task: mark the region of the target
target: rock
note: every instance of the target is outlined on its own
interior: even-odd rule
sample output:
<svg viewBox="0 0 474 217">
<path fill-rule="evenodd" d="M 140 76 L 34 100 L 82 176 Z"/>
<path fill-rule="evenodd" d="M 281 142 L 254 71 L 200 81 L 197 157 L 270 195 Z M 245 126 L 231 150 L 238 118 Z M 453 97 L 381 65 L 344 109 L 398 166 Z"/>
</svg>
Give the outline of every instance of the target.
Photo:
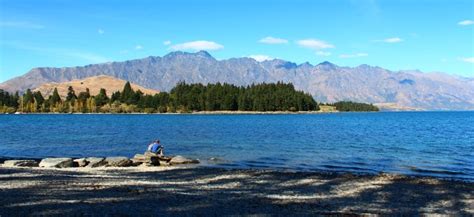
<svg viewBox="0 0 474 217">
<path fill-rule="evenodd" d="M 133 161 L 131 162 L 138 163 L 143 163 L 147 161 L 146 157 L 144 155 L 140 154 L 136 154 L 131 160 Z"/>
<path fill-rule="evenodd" d="M 40 167 L 53 168 L 62 168 L 73 167 L 74 163 L 72 159 L 73 158 L 46 158 L 42 160 L 41 161 L 39 164 Z"/>
<path fill-rule="evenodd" d="M 80 159 L 75 159 L 73 160 L 75 164 L 77 164 L 78 167 L 84 167 L 88 164 L 88 160 L 87 162 L 86 158 L 78 158 Z"/>
<path fill-rule="evenodd" d="M 132 165 L 132 161 L 130 160 L 126 157 L 108 157 L 104 160 L 107 162 L 107 166 L 112 167 L 127 167 Z"/>
<path fill-rule="evenodd" d="M 140 167 L 153 167 L 155 166 L 147 163 L 141 163 L 137 166 Z"/>
<path fill-rule="evenodd" d="M 3 165 L 3 166 L 8 167 L 38 167 L 39 163 L 37 161 L 31 160 L 6 160 Z"/>
<path fill-rule="evenodd" d="M 172 165 L 181 164 L 194 164 L 199 163 L 199 160 L 185 158 L 185 157 L 178 155 L 174 157 L 168 162 Z"/>
<path fill-rule="evenodd" d="M 137 166 L 141 165 L 146 162 L 146 160 L 145 156 L 140 154 L 136 154 L 131 160 L 132 162 L 132 166 Z"/>
<path fill-rule="evenodd" d="M 93 168 L 103 166 L 104 166 L 108 163 L 103 159 L 105 158 L 95 157 L 89 157 L 85 159 L 88 163 L 86 167 Z"/>
<path fill-rule="evenodd" d="M 164 161 L 160 160 L 159 163 L 160 166 L 169 166 L 170 164 L 170 162 L 168 161 Z"/>
<path fill-rule="evenodd" d="M 143 156 L 147 157 L 154 156 L 158 156 L 158 154 L 150 152 L 151 151 L 146 151 Z"/>
<path fill-rule="evenodd" d="M 130 166 L 134 167 L 139 166 L 145 164 L 141 162 L 137 162 L 132 160 L 132 162 Z"/>
<path fill-rule="evenodd" d="M 145 153 L 144 155 L 140 154 L 137 154 L 131 159 L 134 165 L 136 165 L 145 164 L 145 166 L 156 166 L 160 165 L 160 157 L 157 155 L 152 153 L 147 154 Z"/>
<path fill-rule="evenodd" d="M 134 159 L 144 159 L 147 157 L 145 155 L 141 154 L 135 154 Z"/>
</svg>

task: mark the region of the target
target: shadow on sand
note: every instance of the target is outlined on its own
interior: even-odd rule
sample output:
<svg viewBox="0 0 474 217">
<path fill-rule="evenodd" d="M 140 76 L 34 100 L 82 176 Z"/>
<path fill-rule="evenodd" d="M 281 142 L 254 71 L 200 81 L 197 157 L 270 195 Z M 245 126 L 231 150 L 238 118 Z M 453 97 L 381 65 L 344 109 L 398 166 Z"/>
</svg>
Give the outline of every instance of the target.
<svg viewBox="0 0 474 217">
<path fill-rule="evenodd" d="M 123 170 L 91 171 L 78 172 L 74 171 L 0 168 L 0 216 L 49 215 L 95 215 L 119 215 L 123 216 L 150 215 L 168 216 L 199 215 L 211 216 L 236 215 L 318 215 L 322 214 L 339 215 L 349 215 L 369 213 L 413 215 L 423 213 L 432 213 L 466 215 L 472 215 L 474 209 L 473 200 L 474 190 L 473 183 L 422 178 L 409 178 L 401 176 L 386 175 L 370 176 L 365 175 L 280 172 L 264 170 L 233 170 L 202 168 L 186 168 L 155 172 L 144 172 Z"/>
</svg>

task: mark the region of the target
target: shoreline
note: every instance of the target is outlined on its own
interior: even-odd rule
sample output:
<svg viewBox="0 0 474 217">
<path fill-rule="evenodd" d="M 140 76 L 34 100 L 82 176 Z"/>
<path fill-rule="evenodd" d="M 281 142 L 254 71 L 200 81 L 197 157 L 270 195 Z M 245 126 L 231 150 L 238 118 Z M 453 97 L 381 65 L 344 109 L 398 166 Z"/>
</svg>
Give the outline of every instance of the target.
<svg viewBox="0 0 474 217">
<path fill-rule="evenodd" d="M 346 112 L 334 111 L 330 112 L 310 111 L 293 112 L 281 111 L 275 112 L 241 111 L 207 111 L 184 113 L 168 113 L 170 112 L 164 113 L 30 113 L 10 114 L 0 113 L 0 115 L 305 115 L 312 114 L 316 115 L 327 114 L 342 114 L 365 113 L 399 113 L 408 112 L 412 113 L 423 112 L 473 112 L 469 110 L 464 111 L 376 111 L 378 112 L 370 111 L 352 111 Z"/>
<path fill-rule="evenodd" d="M 105 115 L 117 115 L 115 114 L 124 115 L 198 115 L 203 114 L 201 115 L 226 114 L 238 114 L 236 115 L 243 114 L 319 114 L 338 113 L 342 113 L 338 111 L 299 111 L 295 112 L 287 111 L 229 111 L 225 111 L 207 111 L 185 112 L 178 112 L 170 113 L 172 112 L 160 113 L 139 113 L 135 112 L 129 113 L 76 113 L 59 113 L 55 112 L 43 113 L 31 113 L 7 114 L 1 113 L 0 115 L 40 115 L 44 114 L 59 115 L 100 115 L 98 114 Z M 364 112 L 359 112 L 362 113 Z"/>
<path fill-rule="evenodd" d="M 52 113 L 54 112 L 46 113 L 22 113 L 18 114 L 10 113 L 0 113 L 0 115 L 287 115 L 298 115 L 313 114 L 317 115 L 324 114 L 341 114 L 364 113 L 419 113 L 442 112 L 474 112 L 474 110 L 425 110 L 421 111 L 403 110 L 382 110 L 377 112 L 373 111 L 350 111 L 346 112 L 336 111 L 301 111 L 297 112 L 283 111 L 277 111 L 273 112 L 269 111 L 264 112 L 256 111 L 210 111 L 188 112 L 190 113 L 182 112 L 178 112 L 172 113 L 168 112 L 164 113 Z"/>
<path fill-rule="evenodd" d="M 440 176 L 423 174 L 410 174 L 397 172 L 383 171 L 374 172 L 362 171 L 328 170 L 330 169 L 304 169 L 282 168 L 260 167 L 236 166 L 229 166 L 221 165 L 218 163 L 214 163 L 209 160 L 199 160 L 199 163 L 195 164 L 189 164 L 187 163 L 179 165 L 155 166 L 144 167 L 136 166 L 129 166 L 113 167 L 103 166 L 91 168 L 81 167 L 76 166 L 63 168 L 55 168 L 58 169 L 67 171 L 96 170 L 111 170 L 118 169 L 122 170 L 135 169 L 141 170 L 145 168 L 151 168 L 151 170 L 158 168 L 158 170 L 162 169 L 180 167 L 191 167 L 208 169 L 227 170 L 265 170 L 277 172 L 309 173 L 332 175 L 349 174 L 359 176 L 376 176 L 382 174 L 394 176 L 400 176 L 417 179 L 418 178 L 424 179 L 424 178 L 467 183 L 474 184 L 474 179 L 459 177 Z M 44 168 L 35 166 L 31 167 L 25 166 L 4 166 L 3 163 L 8 160 L 32 160 L 39 163 L 42 159 L 49 158 L 71 158 L 74 160 L 86 158 L 84 157 L 57 157 L 53 156 L 43 157 L 16 157 L 0 156 L 0 168 L 22 169 L 26 168 L 39 170 L 44 169 L 52 169 L 50 168 Z M 106 159 L 108 156 L 92 156 L 92 158 L 101 158 Z"/>
<path fill-rule="evenodd" d="M 0 215 L 102 215 L 133 215 L 137 213 L 156 215 L 243 215 L 340 215 L 351 214 L 360 215 L 367 214 L 400 215 L 433 214 L 470 215 L 474 214 L 474 187 L 473 183 L 424 177 L 411 177 L 389 174 L 368 175 L 345 173 L 329 173 L 278 171 L 265 169 L 229 169 L 194 166 L 169 166 L 171 167 L 127 168 L 69 168 L 65 169 L 37 168 L 22 168 L 0 167 Z M 148 206 L 152 201 L 156 202 L 154 206 Z"/>
</svg>

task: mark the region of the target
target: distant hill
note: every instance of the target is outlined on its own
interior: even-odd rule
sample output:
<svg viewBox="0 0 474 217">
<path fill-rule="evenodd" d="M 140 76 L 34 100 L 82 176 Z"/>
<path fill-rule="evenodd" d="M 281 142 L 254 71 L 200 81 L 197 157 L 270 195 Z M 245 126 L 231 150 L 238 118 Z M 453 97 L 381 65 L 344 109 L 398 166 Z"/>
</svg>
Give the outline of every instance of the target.
<svg viewBox="0 0 474 217">
<path fill-rule="evenodd" d="M 90 77 L 80 80 L 75 80 L 66 82 L 58 83 L 49 83 L 43 84 L 37 88 L 34 89 L 34 91 L 41 91 L 43 95 L 47 96 L 52 94 L 54 88 L 57 88 L 60 96 L 64 98 L 67 94 L 69 86 L 72 86 L 77 95 L 81 92 L 86 91 L 86 88 L 89 88 L 91 95 L 96 95 L 100 92 L 100 88 L 104 88 L 109 96 L 114 92 L 118 91 L 122 91 L 124 86 L 127 81 L 108 76 L 100 75 L 102 76 L 96 76 Z M 135 90 L 140 90 L 144 93 L 153 95 L 160 92 L 155 90 L 148 89 L 135 84 L 131 83 L 132 88 Z"/>
<path fill-rule="evenodd" d="M 341 67 L 329 62 L 324 62 L 314 66 L 308 63 L 298 65 L 294 63 L 278 59 L 260 62 L 250 58 L 234 58 L 222 60 L 217 60 L 204 50 L 197 53 L 173 52 L 161 57 L 150 56 L 146 58 L 126 61 L 89 65 L 81 67 L 52 68 L 48 67 L 35 68 L 24 75 L 10 80 L 0 84 L 0 89 L 11 91 L 19 90 L 23 91 L 28 88 L 34 89 L 45 83 L 56 82 L 63 82 L 100 75 L 107 75 L 130 81 L 145 88 L 168 91 L 180 81 L 185 81 L 189 83 L 206 83 L 225 82 L 240 85 L 246 85 L 255 83 L 284 81 L 293 83 L 297 89 L 311 93 L 316 100 L 323 102 L 350 101 L 370 103 L 386 103 L 389 107 L 432 110 L 474 110 L 474 82 L 473 78 L 467 78 L 438 73 L 425 73 L 417 71 L 392 71 L 378 67 L 363 65 L 355 67 Z"/>
</svg>

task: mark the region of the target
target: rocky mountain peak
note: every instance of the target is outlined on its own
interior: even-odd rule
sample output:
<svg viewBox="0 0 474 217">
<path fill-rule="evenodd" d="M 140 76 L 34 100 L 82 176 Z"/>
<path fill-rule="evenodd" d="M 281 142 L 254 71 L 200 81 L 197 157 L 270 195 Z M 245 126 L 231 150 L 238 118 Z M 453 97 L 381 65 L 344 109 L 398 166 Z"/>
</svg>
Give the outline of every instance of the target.
<svg viewBox="0 0 474 217">
<path fill-rule="evenodd" d="M 169 59 L 178 58 L 202 58 L 214 60 L 216 59 L 206 51 L 202 50 L 195 53 L 192 53 L 180 51 L 175 51 L 168 54 L 163 57 Z"/>
<path fill-rule="evenodd" d="M 214 57 L 206 51 L 205 50 L 201 50 L 196 53 L 195 54 L 195 55 L 207 58 L 211 58 L 214 59 Z"/>
<path fill-rule="evenodd" d="M 325 62 L 322 62 L 315 66 L 319 69 L 325 70 L 327 71 L 331 70 L 335 70 L 339 67 L 337 65 L 332 63 L 328 61 L 323 61 Z"/>
</svg>

